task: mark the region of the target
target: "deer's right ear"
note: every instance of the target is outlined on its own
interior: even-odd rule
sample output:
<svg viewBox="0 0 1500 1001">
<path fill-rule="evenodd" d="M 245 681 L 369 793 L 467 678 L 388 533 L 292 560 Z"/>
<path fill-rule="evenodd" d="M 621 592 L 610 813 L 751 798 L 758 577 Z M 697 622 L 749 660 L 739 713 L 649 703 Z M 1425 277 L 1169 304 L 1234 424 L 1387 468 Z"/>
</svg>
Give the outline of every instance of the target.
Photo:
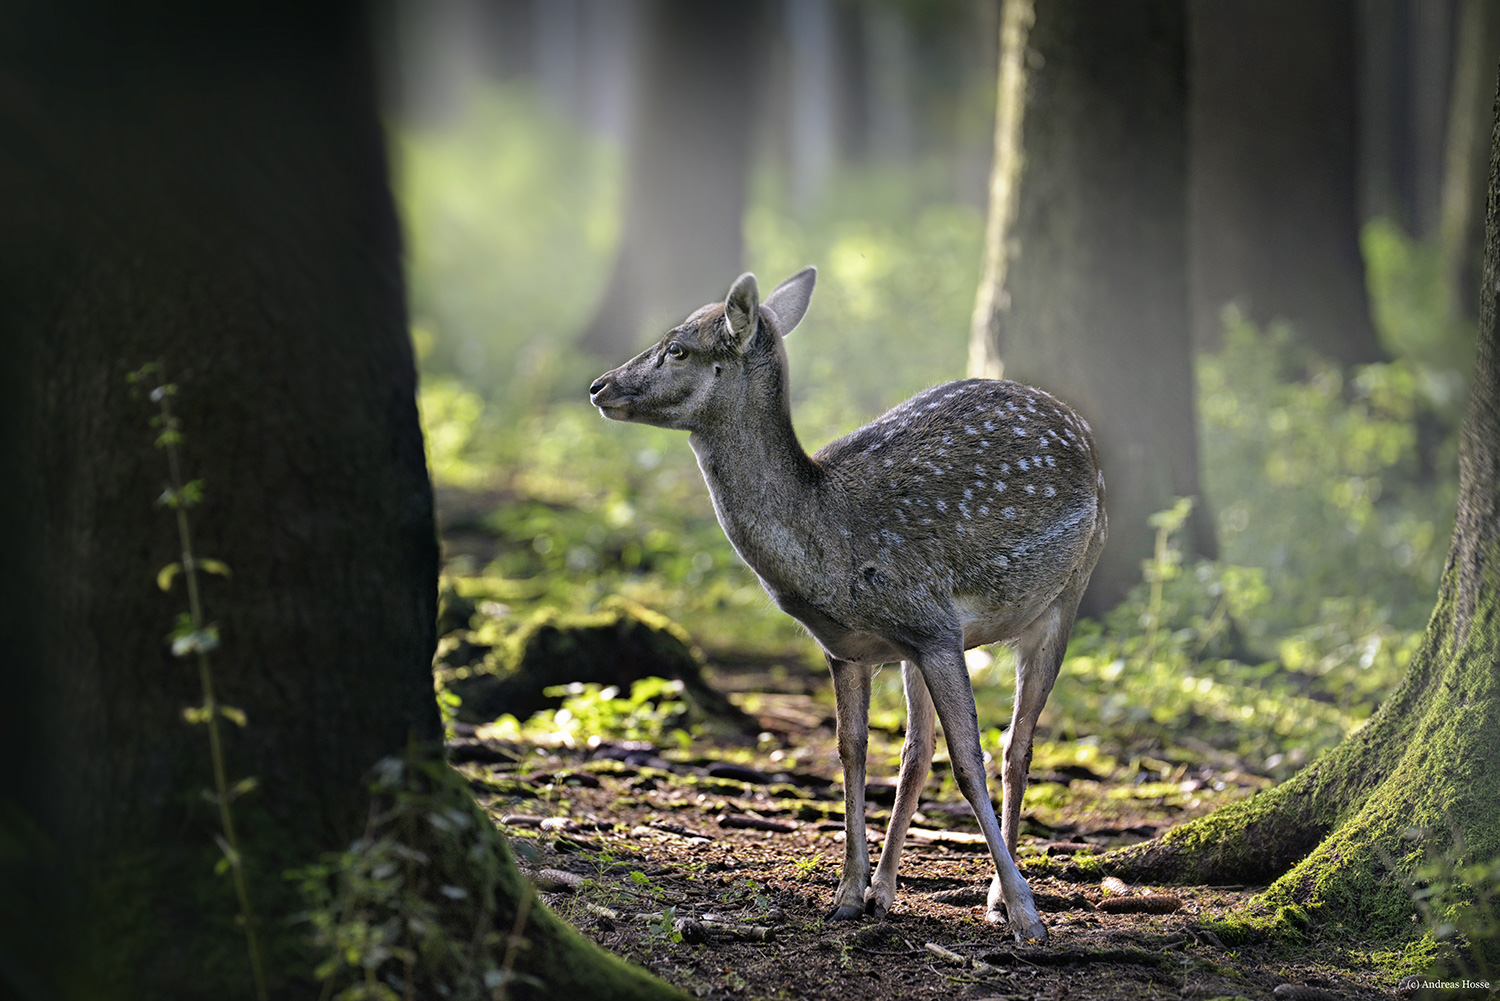
<svg viewBox="0 0 1500 1001">
<path fill-rule="evenodd" d="M 758 286 L 754 275 L 747 272 L 736 279 L 725 300 L 726 317 L 732 342 L 742 351 L 747 347 L 756 330 L 759 306 Z"/>
</svg>

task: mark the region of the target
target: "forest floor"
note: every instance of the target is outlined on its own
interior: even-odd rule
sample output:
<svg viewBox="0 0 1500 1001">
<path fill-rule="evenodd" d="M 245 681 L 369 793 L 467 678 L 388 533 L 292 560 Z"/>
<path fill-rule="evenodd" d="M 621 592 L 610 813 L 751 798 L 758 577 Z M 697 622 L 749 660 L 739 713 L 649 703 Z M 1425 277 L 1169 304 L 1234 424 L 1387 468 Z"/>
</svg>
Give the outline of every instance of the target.
<svg viewBox="0 0 1500 1001">
<path fill-rule="evenodd" d="M 941 754 L 909 837 L 895 905 L 885 921 L 824 922 L 843 854 L 843 808 L 831 715 L 804 680 L 789 685 L 749 671 L 713 676 L 760 724 L 760 735 L 702 737 L 686 747 L 595 740 L 585 747 L 532 746 L 492 740 L 483 728 L 461 727 L 451 753 L 551 907 L 596 941 L 698 997 L 712 999 L 812 999 L 878 1001 L 930 997 L 993 999 L 1267 998 L 1401 998 L 1364 943 L 1304 950 L 1281 942 L 1228 947 L 1214 935 L 1210 922 L 1245 909 L 1258 888 L 1241 886 L 1132 887 L 1029 876 L 1051 938 L 1044 946 L 1019 946 L 1005 929 L 982 921 L 992 866 L 971 812 L 957 795 Z M 1021 857 L 1076 855 L 1140 841 L 1268 783 L 1262 777 L 1209 767 L 1119 780 L 1072 764 L 1060 772 L 1033 774 Z M 874 860 L 895 788 L 877 764 L 895 756 L 900 735 L 872 730 L 868 836 Z"/>
</svg>

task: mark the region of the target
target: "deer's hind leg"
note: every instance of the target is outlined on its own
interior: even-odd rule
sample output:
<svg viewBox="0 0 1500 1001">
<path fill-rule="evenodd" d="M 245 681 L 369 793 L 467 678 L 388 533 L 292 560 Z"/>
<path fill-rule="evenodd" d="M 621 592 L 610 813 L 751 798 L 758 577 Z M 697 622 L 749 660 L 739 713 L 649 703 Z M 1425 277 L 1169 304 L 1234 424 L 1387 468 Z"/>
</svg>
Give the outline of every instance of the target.
<svg viewBox="0 0 1500 1001">
<path fill-rule="evenodd" d="M 989 796 L 978 727 L 976 707 L 963 654 L 962 635 L 957 629 L 948 642 L 936 642 L 920 652 L 918 662 L 942 726 L 957 784 L 975 813 L 996 867 L 987 920 L 994 922 L 1006 920 L 1017 941 L 1045 942 L 1048 931 L 1038 915 L 1031 892 L 1004 843 L 1002 831 Z"/>
<path fill-rule="evenodd" d="M 927 685 L 916 665 L 907 660 L 902 667 L 907 709 L 907 721 L 895 801 L 876 872 L 866 895 L 866 908 L 877 918 L 883 918 L 891 907 L 897 886 L 897 874 L 905 837 L 930 769 L 935 747 L 935 710 Z"/>
<path fill-rule="evenodd" d="M 1019 635 L 1016 641 L 1017 659 L 1017 685 L 1012 720 L 1003 740 L 1001 831 L 1007 848 L 1014 859 L 1017 850 L 1023 796 L 1027 783 L 1037 721 L 1058 676 L 1082 589 L 1078 587 L 1065 592 Z M 992 893 L 991 910 L 997 904 Z"/>
</svg>

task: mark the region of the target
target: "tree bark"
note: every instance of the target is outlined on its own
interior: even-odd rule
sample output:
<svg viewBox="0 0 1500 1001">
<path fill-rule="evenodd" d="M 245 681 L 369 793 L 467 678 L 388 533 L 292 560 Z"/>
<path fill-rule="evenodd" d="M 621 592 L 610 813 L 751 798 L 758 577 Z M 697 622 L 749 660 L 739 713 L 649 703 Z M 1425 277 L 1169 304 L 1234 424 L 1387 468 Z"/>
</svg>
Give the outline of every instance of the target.
<svg viewBox="0 0 1500 1001">
<path fill-rule="evenodd" d="M 1194 388 L 1187 309 L 1184 5 L 1168 2 L 1103 5 L 1064 1 L 1007 0 L 1002 13 L 1002 49 L 986 260 L 971 331 L 970 374 L 1035 382 L 1076 406 L 1094 426 L 1108 483 L 1111 542 L 1096 570 L 1082 610 L 1093 615 L 1115 605 L 1140 578 L 1140 561 L 1150 553 L 1153 537 L 1146 520 L 1179 496 L 1200 494 Z M 1210 520 L 1199 504 L 1189 538 L 1196 553 L 1213 554 Z"/>
<path fill-rule="evenodd" d="M 1412 922 L 1413 903 L 1395 869 L 1409 876 L 1423 850 L 1402 836 L 1413 827 L 1429 831 L 1431 849 L 1451 854 L 1458 867 L 1500 857 L 1500 772 L 1495 767 L 1500 726 L 1500 472 L 1500 211 L 1500 122 L 1491 132 L 1484 269 L 1479 298 L 1479 338 L 1475 375 L 1461 441 L 1458 510 L 1448 563 L 1428 630 L 1404 680 L 1373 718 L 1342 743 L 1280 786 L 1171 831 L 1162 839 L 1104 856 L 1103 869 L 1145 881 L 1207 883 L 1273 881 L 1261 900 L 1274 907 L 1294 905 L 1318 923 L 1400 938 L 1424 930 Z"/>
<path fill-rule="evenodd" d="M 759 5 L 755 0 L 727 0 L 710 4 L 689 0 L 646 0 L 642 44 L 637 61 L 640 77 L 634 89 L 636 107 L 627 156 L 623 233 L 609 282 L 579 343 L 593 353 L 613 359 L 635 351 L 649 330 L 652 338 L 731 282 L 742 266 L 744 212 L 749 172 L 752 101 L 760 56 L 756 45 Z"/>
<path fill-rule="evenodd" d="M 1207 0 L 1189 5 L 1191 100 L 1189 106 L 1189 259 L 1194 335 L 1199 348 L 1213 349 L 1220 343 L 1221 310 L 1232 301 L 1255 323 L 1288 319 L 1303 342 L 1344 365 L 1371 362 L 1384 357 L 1370 315 L 1359 238 L 1356 121 L 1357 116 L 1354 5 L 1341 3 L 1302 3 L 1297 0 Z"/>
<path fill-rule="evenodd" d="M 437 542 L 417 411 L 396 220 L 375 104 L 364 5 L 34 3 L 12 5 L 0 19 L 1 111 L 9 138 L 0 150 L 0 310 L 23 363 L 18 520 L 5 520 L 6 551 L 34 546 L 37 573 L 20 650 L 34 646 L 44 722 L 22 731 L 45 793 L 19 796 L 26 815 L 4 814 L 8 847 L 28 824 L 42 829 L 32 854 L 58 849 L 59 898 L 75 888 L 67 962 L 27 956 L 25 974 L 78 997 L 246 997 L 251 977 L 230 882 L 213 874 L 220 818 L 198 793 L 213 786 L 205 728 L 185 724 L 182 711 L 204 701 L 195 662 L 172 657 L 164 640 L 185 600 L 156 588 L 157 569 L 181 557 L 172 514 L 153 505 L 168 477 L 163 452 L 153 448 L 152 403 L 132 398 L 125 374 L 158 359 L 178 391 L 186 477 L 204 481 L 205 501 L 190 511 L 197 555 L 227 562 L 233 576 L 204 578 L 203 601 L 223 640 L 210 659 L 219 702 L 244 710 L 248 726 L 225 725 L 228 778 L 256 777 L 260 787 L 233 804 L 268 973 L 283 997 L 315 996 L 282 871 L 344 846 L 360 830 L 369 801 L 365 775 L 378 758 L 441 739 L 430 665 L 435 639 Z M 666 996 L 669 989 L 606 957 L 544 914 L 528 927 L 536 947 L 520 964 L 563 994 L 607 970 L 623 996 Z"/>
</svg>

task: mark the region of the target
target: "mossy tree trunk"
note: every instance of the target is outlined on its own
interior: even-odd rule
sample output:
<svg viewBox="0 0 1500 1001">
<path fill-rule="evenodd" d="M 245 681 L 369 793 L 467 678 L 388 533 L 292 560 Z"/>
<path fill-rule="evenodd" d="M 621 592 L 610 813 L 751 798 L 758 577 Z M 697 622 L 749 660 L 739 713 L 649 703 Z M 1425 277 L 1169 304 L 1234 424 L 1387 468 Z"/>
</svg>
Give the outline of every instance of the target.
<svg viewBox="0 0 1500 1001">
<path fill-rule="evenodd" d="M 155 587 L 157 569 L 180 558 L 173 516 L 154 504 L 167 478 L 164 453 L 152 448 L 151 402 L 130 396 L 126 372 L 158 359 L 177 385 L 186 477 L 203 480 L 205 501 L 191 511 L 197 554 L 227 562 L 233 576 L 204 578 L 204 606 L 223 637 L 211 663 L 219 700 L 245 711 L 247 727 L 225 726 L 229 777 L 260 780 L 235 806 L 268 974 L 280 997 L 317 996 L 282 871 L 344 846 L 360 831 L 369 802 L 365 776 L 376 759 L 441 738 L 430 673 L 435 634 L 437 547 L 416 403 L 396 218 L 387 180 L 363 5 L 34 2 L 12 4 L 0 19 L 1 109 L 9 139 L 0 148 L 0 310 L 21 362 L 19 468 L 11 472 L 19 518 L 5 521 L 7 559 L 29 545 L 38 573 L 15 650 L 31 649 L 28 749 L 10 765 L 45 776 L 18 800 L 59 851 L 58 873 L 76 890 L 67 959 L 4 951 L 5 976 L 48 983 L 57 997 L 249 997 L 252 981 L 230 881 L 214 874 L 218 814 L 199 794 L 213 785 L 205 728 L 184 723 L 183 710 L 202 701 L 196 663 L 171 657 L 164 639 L 186 600 Z M 518 964 L 562 997 L 584 983 L 615 997 L 676 996 L 541 913 L 526 928 L 534 943 Z M 505 906 L 513 915 L 520 878 L 508 860 Z M 0 803 L 6 845 L 25 820 Z"/>
<path fill-rule="evenodd" d="M 1500 858 L 1500 559 L 1500 215 L 1500 123 L 1491 133 L 1485 250 L 1476 369 L 1461 444 L 1457 518 L 1447 566 L 1426 635 L 1402 683 L 1365 726 L 1282 785 L 1170 831 L 1163 839 L 1105 855 L 1105 869 L 1145 881 L 1196 883 L 1271 883 L 1263 899 L 1274 905 L 1299 905 L 1315 920 L 1392 936 L 1411 934 L 1413 906 L 1400 874 L 1389 870 L 1389 859 L 1408 875 L 1424 850 L 1458 854 L 1463 864 Z M 1402 837 L 1414 827 L 1430 833 L 1426 846 Z"/>
<path fill-rule="evenodd" d="M 1082 610 L 1092 615 L 1114 606 L 1135 582 L 1155 540 L 1147 518 L 1181 496 L 1200 495 L 1195 400 L 1188 313 L 1186 226 L 1185 6 L 1169 0 L 1104 5 L 1070 0 L 1006 0 L 1002 14 L 998 105 L 985 264 L 971 329 L 969 374 L 1034 382 L 1075 405 L 1094 427 L 1107 481 L 1111 540 L 1096 569 Z M 1211 525 L 1201 504 L 1190 525 L 1192 546 L 1201 555 L 1214 555 Z"/>
</svg>

